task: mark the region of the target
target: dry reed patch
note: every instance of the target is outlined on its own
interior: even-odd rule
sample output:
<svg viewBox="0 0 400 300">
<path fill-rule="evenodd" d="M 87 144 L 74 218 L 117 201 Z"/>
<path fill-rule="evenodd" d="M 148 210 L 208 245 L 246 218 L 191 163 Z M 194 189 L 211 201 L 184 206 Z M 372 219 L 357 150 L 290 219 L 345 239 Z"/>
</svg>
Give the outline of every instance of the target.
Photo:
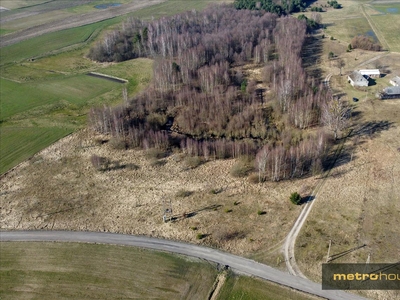
<svg viewBox="0 0 400 300">
<path fill-rule="evenodd" d="M 236 160 L 222 160 L 208 161 L 194 168 L 188 168 L 180 152 L 161 159 L 164 163 L 155 165 L 145 155 L 145 151 L 131 150 L 112 150 L 108 144 L 100 144 L 98 139 L 90 137 L 87 131 L 81 131 L 58 142 L 41 152 L 32 159 L 9 173 L 1 179 L 1 219 L 0 224 L 2 229 L 51 229 L 104 231 L 146 235 L 209 245 L 246 256 L 274 246 L 283 240 L 291 227 L 301 208 L 293 206 L 288 199 L 291 192 L 314 186 L 315 179 L 310 178 L 299 181 L 276 183 L 250 184 L 247 178 L 235 178 L 229 173 Z M 90 164 L 92 155 L 107 158 L 110 162 L 108 171 L 99 171 Z M 162 219 L 164 206 L 170 201 L 172 205 L 174 221 L 165 224 Z M 268 262 L 270 253 L 263 253 L 256 258 Z M 185 197 L 181 197 L 176 193 L 181 189 L 191 192 Z M 206 235 L 203 239 L 196 239 L 198 233 Z M 259 210 L 267 212 L 262 215 L 256 214 Z M 137 168 L 128 168 L 127 165 L 135 165 Z"/>
</svg>

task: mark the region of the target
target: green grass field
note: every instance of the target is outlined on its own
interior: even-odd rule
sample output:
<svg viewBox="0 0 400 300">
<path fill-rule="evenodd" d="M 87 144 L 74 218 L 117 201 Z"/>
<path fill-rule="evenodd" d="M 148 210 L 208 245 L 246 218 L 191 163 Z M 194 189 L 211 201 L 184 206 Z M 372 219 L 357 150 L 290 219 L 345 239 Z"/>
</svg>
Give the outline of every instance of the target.
<svg viewBox="0 0 400 300">
<path fill-rule="evenodd" d="M 133 13 L 132 15 L 139 18 L 148 19 L 152 17 L 157 18 L 164 16 L 168 16 L 173 15 L 193 9 L 198 10 L 203 10 L 208 5 L 212 3 L 228 3 L 234 1 L 226 0 L 228 1 L 220 0 L 200 0 L 202 1 L 196 0 L 171 0 L 152 6 L 150 6 Z"/>
<path fill-rule="evenodd" d="M 0 296 L 1 300 L 12 299 L 149 299 L 206 299 L 214 282 L 217 272 L 215 267 L 209 263 L 196 261 L 189 261 L 185 258 L 169 254 L 144 250 L 136 248 L 119 246 L 71 243 L 47 243 L 1 242 L 0 276 Z"/>
<path fill-rule="evenodd" d="M 59 31 L 47 34 L 12 45 L 1 48 L 0 57 L 1 65 L 18 62 L 27 59 L 44 56 L 60 49 L 72 46 L 85 45 L 96 37 L 99 32 L 106 27 L 120 22 L 123 18 L 115 18 L 83 26 Z"/>
<path fill-rule="evenodd" d="M 116 89 L 122 89 L 121 84 L 97 78 L 91 77 L 83 74 L 74 76 L 63 76 L 50 80 L 37 82 L 21 83 L 16 83 L 8 80 L 0 79 L 1 89 L 0 94 L 2 101 L 1 120 L 5 120 L 10 117 L 19 113 L 44 105 L 53 104 L 60 101 L 66 101 L 70 104 L 80 106 L 87 105 L 90 100 L 111 90 Z"/>
<path fill-rule="evenodd" d="M 9 9 L 15 9 L 19 8 L 32 6 L 48 2 L 48 0 L 2 0 L 1 2 L 1 6 L 3 6 Z"/>
<path fill-rule="evenodd" d="M 386 15 L 370 16 L 375 25 L 381 33 L 389 46 L 390 50 L 396 52 L 400 52 L 400 33 L 399 35 L 400 30 L 396 32 L 395 28 L 400 29 L 400 18 L 398 14 L 384 14 Z"/>
<path fill-rule="evenodd" d="M 2 174 L 14 166 L 30 157 L 39 151 L 47 147 L 62 137 L 70 134 L 73 130 L 66 128 L 48 127 L 50 128 L 32 127 L 5 127 L 0 127 L 1 145 L 0 149 L 1 153 L 0 173 Z"/>
<path fill-rule="evenodd" d="M 244 276 L 229 275 L 225 283 L 220 292 L 218 299 L 221 300 L 229 299 L 252 300 L 262 299 L 265 300 L 278 300 L 295 299 L 299 300 L 314 299 L 318 299 L 312 296 L 295 291 L 288 288 L 284 288 L 275 284 L 264 281 L 257 279 Z"/>
</svg>

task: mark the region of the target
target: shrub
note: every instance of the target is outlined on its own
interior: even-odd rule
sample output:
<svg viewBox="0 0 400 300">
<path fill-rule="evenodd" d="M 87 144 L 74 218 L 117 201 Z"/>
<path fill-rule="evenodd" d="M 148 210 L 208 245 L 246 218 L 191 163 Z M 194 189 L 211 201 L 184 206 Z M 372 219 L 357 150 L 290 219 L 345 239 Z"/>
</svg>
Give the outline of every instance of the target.
<svg viewBox="0 0 400 300">
<path fill-rule="evenodd" d="M 194 231 L 195 231 L 199 228 L 195 226 L 191 226 L 190 229 Z"/>
<path fill-rule="evenodd" d="M 258 173 L 251 173 L 248 178 L 249 182 L 255 184 L 256 184 L 260 183 L 265 182 L 265 177 L 263 176 L 260 177 Z"/>
<path fill-rule="evenodd" d="M 301 200 L 301 197 L 299 193 L 295 192 L 290 195 L 290 200 L 293 204 L 297 205 L 300 204 Z"/>
<path fill-rule="evenodd" d="M 238 201 L 234 201 L 233 205 L 236 206 L 241 203 Z"/>
<path fill-rule="evenodd" d="M 228 213 L 232 212 L 232 209 L 228 208 L 227 209 L 226 207 L 225 212 Z"/>
<path fill-rule="evenodd" d="M 96 169 L 100 171 L 104 171 L 108 169 L 109 165 L 109 161 L 108 159 L 104 157 L 100 157 L 100 156 L 93 154 L 90 159 L 92 164 Z"/>
<path fill-rule="evenodd" d="M 190 196 L 193 192 L 187 190 L 181 189 L 177 191 L 176 196 L 177 197 L 185 198 L 186 197 Z"/>
<path fill-rule="evenodd" d="M 233 177 L 242 178 L 242 177 L 246 177 L 253 168 L 251 164 L 246 161 L 240 160 L 233 165 L 231 170 L 230 173 Z"/>
<path fill-rule="evenodd" d="M 102 145 L 108 142 L 108 141 L 107 139 L 103 139 L 103 138 L 98 137 L 94 139 L 95 146 L 96 145 L 100 146 Z"/>
<path fill-rule="evenodd" d="M 234 229 L 220 229 L 212 236 L 215 236 L 215 239 L 221 241 L 230 241 L 230 240 L 243 238 L 245 237 L 245 233 L 242 231 L 241 231 Z"/>
<path fill-rule="evenodd" d="M 146 151 L 145 156 L 149 159 L 160 159 L 165 157 L 166 155 L 165 151 L 164 151 L 160 149 L 155 148 L 151 148 Z"/>
<path fill-rule="evenodd" d="M 222 188 L 215 188 L 210 190 L 210 194 L 215 194 L 213 195 L 218 194 L 222 192 Z"/>
<path fill-rule="evenodd" d="M 362 35 L 360 35 L 353 38 L 350 45 L 353 49 L 357 48 L 365 50 L 374 51 L 379 51 L 381 50 L 381 46 L 377 43 L 373 43 L 375 42 L 370 38 L 366 36 Z"/>
<path fill-rule="evenodd" d="M 125 165 L 125 168 L 129 170 L 138 170 L 140 167 L 137 165 L 133 163 L 129 163 Z"/>
<path fill-rule="evenodd" d="M 110 146 L 114 149 L 117 150 L 126 150 L 128 147 L 126 141 L 122 139 L 115 138 L 111 138 L 109 141 Z"/>
<path fill-rule="evenodd" d="M 197 167 L 202 164 L 202 159 L 200 157 L 196 156 L 192 157 L 193 156 L 190 156 L 185 159 L 185 163 L 187 167 L 193 169 Z"/>
<path fill-rule="evenodd" d="M 258 210 L 257 213 L 258 215 L 262 215 L 266 214 L 266 212 L 261 210 Z"/>
<path fill-rule="evenodd" d="M 206 236 L 206 234 L 198 233 L 196 236 L 196 238 L 200 240 L 201 239 L 205 238 Z"/>
<path fill-rule="evenodd" d="M 152 159 L 150 163 L 151 166 L 154 167 L 160 167 L 166 164 L 166 160 L 154 159 Z"/>
</svg>

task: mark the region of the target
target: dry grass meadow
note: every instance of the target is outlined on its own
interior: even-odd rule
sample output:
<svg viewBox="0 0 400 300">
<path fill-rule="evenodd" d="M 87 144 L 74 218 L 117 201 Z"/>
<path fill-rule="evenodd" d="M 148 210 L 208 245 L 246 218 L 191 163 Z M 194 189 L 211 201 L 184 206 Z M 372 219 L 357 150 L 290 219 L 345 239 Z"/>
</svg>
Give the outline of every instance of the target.
<svg viewBox="0 0 400 300">
<path fill-rule="evenodd" d="M 147 158 L 145 151 L 131 150 L 111 150 L 110 143 L 100 144 L 86 131 L 81 131 L 63 139 L 39 153 L 1 178 L 1 209 L 0 228 L 5 229 L 54 229 L 104 231 L 146 235 L 209 245 L 234 253 L 247 256 L 257 253 L 259 260 L 276 264 L 281 243 L 291 227 L 301 208 L 292 205 L 288 199 L 291 192 L 300 190 L 309 194 L 318 179 L 312 178 L 291 182 L 256 184 L 250 184 L 247 178 L 239 179 L 233 177 L 229 174 L 235 160 L 211 160 L 193 168 L 188 167 L 186 158 L 180 153 L 173 153 L 167 157 L 159 159 Z M 106 157 L 112 161 L 110 171 L 98 171 L 91 165 L 91 155 Z M 164 204 L 171 201 L 175 221 L 166 223 L 162 219 Z M 204 239 L 198 239 L 198 234 L 205 234 Z M 267 212 L 259 215 L 258 210 Z"/>
</svg>

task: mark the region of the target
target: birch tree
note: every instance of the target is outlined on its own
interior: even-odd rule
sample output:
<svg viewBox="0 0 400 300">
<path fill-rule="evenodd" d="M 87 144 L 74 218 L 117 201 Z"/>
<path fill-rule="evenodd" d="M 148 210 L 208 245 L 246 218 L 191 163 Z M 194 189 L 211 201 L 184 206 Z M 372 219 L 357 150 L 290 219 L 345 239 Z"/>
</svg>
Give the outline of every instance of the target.
<svg viewBox="0 0 400 300">
<path fill-rule="evenodd" d="M 338 98 L 333 98 L 327 101 L 322 107 L 322 123 L 326 126 L 332 131 L 334 135 L 334 139 L 337 140 L 339 132 L 347 128 L 349 124 L 351 113 L 351 108 L 343 101 Z"/>
</svg>

